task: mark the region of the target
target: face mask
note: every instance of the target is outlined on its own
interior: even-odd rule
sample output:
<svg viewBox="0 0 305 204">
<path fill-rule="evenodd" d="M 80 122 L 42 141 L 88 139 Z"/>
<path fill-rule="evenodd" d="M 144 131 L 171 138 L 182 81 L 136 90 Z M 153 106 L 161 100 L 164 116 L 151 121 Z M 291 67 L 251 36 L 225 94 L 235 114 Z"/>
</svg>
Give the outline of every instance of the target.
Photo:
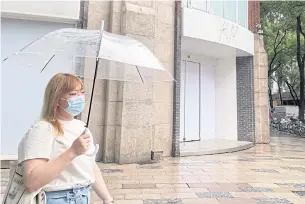
<svg viewBox="0 0 305 204">
<path fill-rule="evenodd" d="M 68 107 L 64 108 L 63 109 L 68 113 L 73 116 L 77 116 L 78 115 L 82 112 L 83 112 L 85 105 L 85 96 L 83 95 L 81 96 L 74 96 L 68 99 L 65 99 L 61 98 L 62 100 L 66 100 L 68 103 Z"/>
</svg>

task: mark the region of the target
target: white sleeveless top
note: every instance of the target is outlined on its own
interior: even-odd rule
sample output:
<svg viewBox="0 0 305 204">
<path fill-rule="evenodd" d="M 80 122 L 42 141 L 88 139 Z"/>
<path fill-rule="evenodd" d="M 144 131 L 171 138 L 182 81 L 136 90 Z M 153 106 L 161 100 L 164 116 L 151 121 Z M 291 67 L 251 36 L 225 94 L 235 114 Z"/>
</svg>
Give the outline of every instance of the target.
<svg viewBox="0 0 305 204">
<path fill-rule="evenodd" d="M 75 139 L 79 137 L 83 132 L 85 128 L 85 123 L 79 120 L 75 119 L 71 121 L 59 121 L 62 125 L 64 132 L 64 136 L 57 136 L 52 132 L 53 128 L 51 124 L 45 121 L 40 121 L 33 125 L 27 133 L 23 138 L 19 145 L 18 152 L 18 163 L 28 160 L 40 158 L 47 159 L 52 159 L 57 157 L 63 153 L 70 148 Z M 60 174 L 60 175 L 44 187 L 43 190 L 48 191 L 56 191 L 70 189 L 79 184 L 82 185 L 88 185 L 94 183 L 95 179 L 93 169 L 93 165 L 95 162 L 95 156 L 90 156 L 82 155 L 75 158 Z M 89 133 L 91 135 L 90 130 Z"/>
</svg>

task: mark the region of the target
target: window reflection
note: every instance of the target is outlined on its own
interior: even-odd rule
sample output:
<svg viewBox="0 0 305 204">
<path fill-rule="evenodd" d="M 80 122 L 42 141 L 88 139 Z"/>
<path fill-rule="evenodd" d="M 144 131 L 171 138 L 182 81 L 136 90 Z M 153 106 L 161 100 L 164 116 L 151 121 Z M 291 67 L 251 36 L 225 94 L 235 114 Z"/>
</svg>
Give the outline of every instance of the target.
<svg viewBox="0 0 305 204">
<path fill-rule="evenodd" d="M 238 3 L 238 24 L 240 24 L 242 26 L 246 27 L 247 25 L 247 18 L 248 20 L 247 11 L 247 1 L 245 0 L 239 0 Z"/>
<path fill-rule="evenodd" d="M 211 0 L 210 3 L 210 10 L 211 14 L 214 14 L 218 16 L 223 17 L 223 15 L 224 5 L 222 0 Z"/>
<path fill-rule="evenodd" d="M 231 0 L 225 0 L 224 3 L 224 18 L 225 18 L 231 21 L 236 22 L 236 2 Z"/>
<path fill-rule="evenodd" d="M 207 1 L 205 0 L 192 0 L 192 4 L 191 2 L 192 8 L 195 8 L 203 11 L 207 11 Z"/>
<path fill-rule="evenodd" d="M 235 22 L 244 27 L 247 27 L 248 16 L 248 5 L 247 0 L 182 0 L 185 4 L 187 1 L 190 8 L 196 9 L 207 12 L 208 13 L 222 17 L 229 20 L 233 22 Z"/>
</svg>

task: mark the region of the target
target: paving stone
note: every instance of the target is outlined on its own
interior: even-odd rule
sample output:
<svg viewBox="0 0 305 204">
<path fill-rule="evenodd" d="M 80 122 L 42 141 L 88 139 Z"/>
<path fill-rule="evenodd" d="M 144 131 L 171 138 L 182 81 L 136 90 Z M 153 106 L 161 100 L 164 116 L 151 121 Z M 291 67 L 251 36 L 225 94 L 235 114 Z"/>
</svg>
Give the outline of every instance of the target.
<svg viewBox="0 0 305 204">
<path fill-rule="evenodd" d="M 281 157 L 284 159 L 298 160 L 304 160 L 305 158 L 299 157 Z"/>
<path fill-rule="evenodd" d="M 305 197 L 305 191 L 292 191 L 292 192 L 300 197 Z"/>
<path fill-rule="evenodd" d="M 173 166 L 192 166 L 192 164 L 184 163 L 172 163 Z"/>
<path fill-rule="evenodd" d="M 296 183 L 298 184 L 290 183 L 275 183 L 281 187 L 286 188 L 305 188 L 305 183 Z"/>
<path fill-rule="evenodd" d="M 264 160 L 269 161 L 267 160 L 273 161 L 274 160 L 275 161 L 280 160 L 282 159 L 270 157 L 266 158 L 260 157 L 261 158 L 256 158 L 257 161 L 262 160 Z"/>
<path fill-rule="evenodd" d="M 272 192 L 272 189 L 271 188 L 267 188 L 253 187 L 239 187 L 239 189 L 243 192 Z"/>
<path fill-rule="evenodd" d="M 250 184 L 246 183 L 219 183 L 217 184 L 221 187 L 236 187 L 234 186 L 239 187 L 252 187 Z"/>
<path fill-rule="evenodd" d="M 189 188 L 201 188 L 216 187 L 220 187 L 218 183 L 189 183 L 187 184 Z"/>
<path fill-rule="evenodd" d="M 267 144 L 261 145 L 257 145 L 248 152 L 243 151 L 234 153 L 217 155 L 208 155 L 195 157 L 165 158 L 160 163 L 130 164 L 126 165 L 112 164 L 99 164 L 107 182 L 108 189 L 112 192 L 117 204 L 209 204 L 235 204 L 239 203 L 244 204 L 252 204 L 252 199 L 259 204 L 286 204 L 290 203 L 299 204 L 305 204 L 305 199 L 304 195 L 305 187 L 305 167 L 303 164 L 305 152 L 300 150 L 300 146 L 305 146 L 305 139 L 299 138 L 290 137 L 275 137 L 271 138 L 274 147 Z M 8 184 L 8 171 L 1 170 L 1 191 Z M 210 192 L 214 189 L 223 192 Z M 299 144 L 297 148 L 290 144 Z M 100 204 L 103 202 L 96 200 L 96 204 Z M 241 192 L 229 192 L 237 190 Z M 279 157 L 283 161 L 278 161 Z"/>
<path fill-rule="evenodd" d="M 246 198 L 218 198 L 219 203 L 222 204 L 256 204 L 256 201 L 254 199 Z"/>
<path fill-rule="evenodd" d="M 207 161 L 203 161 L 207 164 L 227 164 L 230 162 L 225 161 L 213 160 L 209 160 Z"/>
<path fill-rule="evenodd" d="M 115 200 L 115 204 L 143 204 L 143 201 L 141 200 Z M 92 203 L 95 204 L 102 204 L 102 202 L 98 202 L 96 203 Z"/>
<path fill-rule="evenodd" d="M 148 193 L 142 194 L 141 193 L 139 190 L 139 194 L 134 194 L 136 193 L 130 194 L 132 193 L 126 194 L 125 195 L 125 199 L 130 200 L 156 200 L 161 199 L 161 194 L 152 194 Z"/>
<path fill-rule="evenodd" d="M 121 169 L 105 169 L 104 168 L 103 173 L 121 173 L 124 171 Z"/>
<path fill-rule="evenodd" d="M 182 200 L 180 199 L 176 199 L 172 200 L 144 200 L 143 204 L 183 204 Z"/>
<path fill-rule="evenodd" d="M 252 171 L 257 172 L 272 173 L 278 173 L 280 172 L 274 169 L 251 169 Z"/>
<path fill-rule="evenodd" d="M 257 204 L 294 204 L 292 203 L 286 199 L 278 198 L 253 198 L 255 199 Z"/>
<path fill-rule="evenodd" d="M 233 197 L 230 193 L 226 192 L 199 192 L 201 193 L 196 193 L 196 195 L 200 198 L 233 198 Z"/>
<path fill-rule="evenodd" d="M 231 195 L 235 198 L 250 198 L 248 199 L 259 198 L 266 197 L 263 193 L 259 192 L 230 192 Z"/>
<path fill-rule="evenodd" d="M 162 169 L 163 168 L 162 165 L 158 164 L 146 164 L 142 165 L 137 165 L 137 168 L 142 169 Z"/>
<path fill-rule="evenodd" d="M 300 150 L 287 150 L 290 152 L 295 152 L 300 153 Z"/>
<path fill-rule="evenodd" d="M 156 188 L 156 184 L 123 184 L 122 188 L 125 189 L 154 189 Z"/>
<path fill-rule="evenodd" d="M 281 168 L 290 170 L 294 170 L 298 171 L 303 172 L 305 173 L 305 168 L 303 167 L 281 167 Z"/>
<path fill-rule="evenodd" d="M 236 159 L 236 161 L 245 162 L 256 162 L 256 159 Z"/>
<path fill-rule="evenodd" d="M 220 186 L 222 187 L 208 187 L 207 189 L 211 192 L 240 192 L 240 190 L 238 186 L 230 186 L 224 187 Z"/>
<path fill-rule="evenodd" d="M 219 201 L 215 198 L 197 198 L 193 199 L 182 199 L 183 204 L 219 204 Z"/>
</svg>

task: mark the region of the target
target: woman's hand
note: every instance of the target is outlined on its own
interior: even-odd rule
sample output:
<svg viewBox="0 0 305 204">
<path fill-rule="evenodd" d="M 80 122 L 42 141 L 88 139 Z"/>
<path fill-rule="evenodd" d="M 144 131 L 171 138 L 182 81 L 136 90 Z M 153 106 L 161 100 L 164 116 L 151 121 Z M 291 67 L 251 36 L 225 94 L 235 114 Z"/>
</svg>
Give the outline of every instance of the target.
<svg viewBox="0 0 305 204">
<path fill-rule="evenodd" d="M 82 134 L 84 135 L 79 136 L 73 143 L 70 149 L 75 156 L 78 156 L 83 154 L 88 151 L 88 146 L 89 148 L 90 142 L 91 140 L 90 135 L 86 134 Z"/>
</svg>

